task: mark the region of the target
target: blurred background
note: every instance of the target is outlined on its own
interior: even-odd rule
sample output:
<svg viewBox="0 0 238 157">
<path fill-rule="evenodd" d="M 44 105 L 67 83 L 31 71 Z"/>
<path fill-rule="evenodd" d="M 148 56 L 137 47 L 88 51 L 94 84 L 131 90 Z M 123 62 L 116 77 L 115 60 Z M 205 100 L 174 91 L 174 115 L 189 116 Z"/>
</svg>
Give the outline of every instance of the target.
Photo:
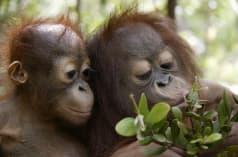
<svg viewBox="0 0 238 157">
<path fill-rule="evenodd" d="M 204 78 L 222 83 L 230 88 L 235 92 L 238 93 L 238 0 L 201 0 L 197 1 L 185 0 L 136 0 L 138 5 L 140 10 L 147 12 L 154 11 L 165 15 L 176 20 L 179 34 L 189 43 L 196 53 L 198 63 L 204 74 Z M 17 17 L 50 17 L 68 13 L 82 29 L 85 35 L 86 36 L 95 30 L 100 24 L 104 22 L 113 10 L 122 8 L 121 6 L 133 4 L 135 0 L 0 0 L 0 41 L 4 36 L 4 26 L 17 20 Z M 3 60 L 0 60 L 0 96 L 4 95 L 7 87 L 4 86 L 5 80 L 3 73 L 4 73 L 4 64 Z"/>
</svg>

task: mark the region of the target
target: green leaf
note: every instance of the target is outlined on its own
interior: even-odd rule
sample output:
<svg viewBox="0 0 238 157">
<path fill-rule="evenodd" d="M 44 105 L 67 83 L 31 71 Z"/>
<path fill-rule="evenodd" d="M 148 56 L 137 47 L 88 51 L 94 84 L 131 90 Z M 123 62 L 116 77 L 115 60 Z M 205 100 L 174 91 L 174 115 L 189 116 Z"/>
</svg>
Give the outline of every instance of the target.
<svg viewBox="0 0 238 157">
<path fill-rule="evenodd" d="M 206 121 L 202 121 L 203 125 L 203 127 L 206 126 L 206 127 L 210 127 L 213 132 L 213 122 L 215 121 L 209 120 L 204 120 Z"/>
<path fill-rule="evenodd" d="M 188 106 L 193 106 L 198 103 L 198 99 L 199 101 L 198 97 L 198 93 L 189 93 L 187 97 L 186 98 L 186 102 L 190 105 Z"/>
<path fill-rule="evenodd" d="M 188 143 L 187 137 L 186 139 L 184 135 L 181 131 L 175 140 L 175 144 L 181 147 L 181 148 L 184 147 L 185 148 Z"/>
<path fill-rule="evenodd" d="M 204 133 L 206 135 L 208 135 L 212 133 L 212 128 L 208 126 L 206 128 L 205 126 Z"/>
<path fill-rule="evenodd" d="M 168 127 L 165 132 L 166 137 L 171 141 L 172 141 L 172 134 L 171 127 Z"/>
<path fill-rule="evenodd" d="M 159 126 L 159 128 L 158 132 L 160 133 L 164 133 L 167 129 L 169 125 L 169 122 L 167 121 L 162 121 L 159 123 L 163 122 L 162 125 Z M 156 125 L 157 125 L 156 123 L 153 127 Z"/>
<path fill-rule="evenodd" d="M 197 120 L 200 120 L 201 118 L 202 117 L 198 114 L 194 112 L 186 112 L 186 115 L 193 118 Z"/>
<path fill-rule="evenodd" d="M 199 149 L 193 144 L 188 144 L 186 147 L 187 151 L 186 152 L 188 155 L 193 156 L 197 154 L 198 154 Z"/>
<path fill-rule="evenodd" d="M 187 96 L 186 97 L 186 101 L 189 106 L 194 107 L 199 107 L 198 105 L 196 106 L 194 105 L 199 104 L 199 94 L 198 96 L 199 85 L 197 77 L 196 77 L 191 90 Z"/>
<path fill-rule="evenodd" d="M 220 126 L 224 125 L 227 120 L 228 122 L 231 113 L 231 109 L 228 103 L 227 98 L 226 92 L 224 92 L 224 94 L 223 98 L 220 102 L 218 106 L 218 117 L 220 125 Z"/>
<path fill-rule="evenodd" d="M 176 140 L 177 136 L 178 136 L 180 131 L 177 125 L 177 121 L 178 120 L 174 119 L 171 124 L 171 133 L 173 141 Z"/>
<path fill-rule="evenodd" d="M 185 124 L 179 121 L 178 120 L 177 125 L 182 133 L 185 135 L 188 134 L 188 130 Z"/>
<path fill-rule="evenodd" d="M 198 139 L 191 140 L 190 143 L 192 144 L 196 143 L 200 143 L 204 140 L 201 138 L 196 138 Z"/>
<path fill-rule="evenodd" d="M 146 149 L 144 153 L 145 153 L 145 156 L 152 156 L 160 154 L 164 152 L 165 150 L 166 152 L 166 148 L 162 146 L 160 146 L 158 147 L 150 148 Z"/>
<path fill-rule="evenodd" d="M 199 152 L 196 150 L 188 150 L 185 152 L 189 155 L 193 156 L 197 154 Z"/>
<path fill-rule="evenodd" d="M 222 139 L 222 134 L 218 133 L 214 133 L 208 136 L 209 137 L 204 137 L 203 144 L 210 144 L 218 141 Z"/>
<path fill-rule="evenodd" d="M 204 118 L 207 119 L 211 120 L 214 116 L 216 113 L 215 111 L 206 111 L 203 115 Z"/>
<path fill-rule="evenodd" d="M 115 129 L 116 131 L 119 135 L 127 137 L 134 136 L 136 135 L 136 127 L 134 123 L 134 118 L 128 117 L 123 119 L 117 123 Z"/>
<path fill-rule="evenodd" d="M 192 119 L 193 129 L 194 129 L 196 133 L 201 134 L 202 127 L 201 126 L 201 121 L 200 120 Z"/>
<path fill-rule="evenodd" d="M 138 109 L 140 114 L 144 115 L 146 117 L 148 115 L 149 111 L 148 106 L 147 99 L 144 93 L 142 93 L 140 98 L 139 105 Z"/>
<path fill-rule="evenodd" d="M 205 145 L 201 145 L 200 147 L 205 150 L 209 149 L 207 148 L 209 147 Z"/>
<path fill-rule="evenodd" d="M 149 128 L 150 130 L 151 128 L 151 131 L 158 133 L 163 126 L 166 125 L 167 122 L 166 119 L 164 119 L 159 122 L 151 126 L 153 127 Z"/>
<path fill-rule="evenodd" d="M 155 134 L 154 133 L 153 138 L 155 141 L 163 143 L 167 141 L 166 137 L 164 135 L 160 134 Z"/>
<path fill-rule="evenodd" d="M 176 118 L 181 121 L 182 121 L 183 117 L 182 112 L 179 107 L 175 107 L 177 106 L 173 107 L 172 108 L 172 112 L 175 118 Z"/>
<path fill-rule="evenodd" d="M 146 136 L 148 137 L 144 137 L 143 139 L 138 140 L 139 144 L 143 145 L 147 145 L 151 143 L 152 141 L 152 137 L 150 136 Z"/>
<path fill-rule="evenodd" d="M 232 122 L 238 122 L 238 112 L 236 113 L 235 114 L 231 119 Z"/>
<path fill-rule="evenodd" d="M 152 109 L 149 113 L 145 119 L 145 122 L 152 125 L 159 122 L 167 117 L 168 113 L 170 109 L 170 106 L 166 103 L 159 103 L 155 105 L 154 105 Z"/>
<path fill-rule="evenodd" d="M 195 108 L 200 109 L 202 108 L 202 105 L 197 102 L 194 104 L 194 106 Z"/>
</svg>

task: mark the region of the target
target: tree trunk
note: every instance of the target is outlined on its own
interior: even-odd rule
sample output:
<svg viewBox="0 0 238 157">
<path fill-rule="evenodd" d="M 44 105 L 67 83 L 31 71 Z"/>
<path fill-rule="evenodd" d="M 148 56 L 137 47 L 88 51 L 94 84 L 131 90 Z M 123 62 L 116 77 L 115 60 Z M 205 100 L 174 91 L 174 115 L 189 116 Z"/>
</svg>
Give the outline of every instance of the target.
<svg viewBox="0 0 238 157">
<path fill-rule="evenodd" d="M 77 0 L 76 6 L 75 10 L 76 10 L 78 16 L 77 17 L 77 23 L 79 24 L 81 20 L 81 10 L 80 12 L 81 6 L 81 0 Z"/>
<path fill-rule="evenodd" d="M 175 11 L 176 5 L 177 4 L 176 0 L 168 0 L 167 5 L 167 13 L 170 18 L 175 19 L 176 19 Z"/>
</svg>

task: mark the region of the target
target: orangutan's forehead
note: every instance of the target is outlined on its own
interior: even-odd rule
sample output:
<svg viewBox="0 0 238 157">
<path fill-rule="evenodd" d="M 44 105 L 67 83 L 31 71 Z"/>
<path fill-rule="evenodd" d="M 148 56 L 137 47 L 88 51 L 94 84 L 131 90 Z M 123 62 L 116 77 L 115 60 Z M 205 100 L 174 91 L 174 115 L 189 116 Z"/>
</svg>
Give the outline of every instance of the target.
<svg viewBox="0 0 238 157">
<path fill-rule="evenodd" d="M 65 26 L 61 24 L 40 24 L 42 25 L 38 25 L 36 28 L 37 31 L 43 32 L 47 32 L 56 33 L 56 34 L 58 33 L 62 33 L 62 31 L 64 31 L 66 29 L 71 29 L 69 28 L 68 28 Z"/>
</svg>

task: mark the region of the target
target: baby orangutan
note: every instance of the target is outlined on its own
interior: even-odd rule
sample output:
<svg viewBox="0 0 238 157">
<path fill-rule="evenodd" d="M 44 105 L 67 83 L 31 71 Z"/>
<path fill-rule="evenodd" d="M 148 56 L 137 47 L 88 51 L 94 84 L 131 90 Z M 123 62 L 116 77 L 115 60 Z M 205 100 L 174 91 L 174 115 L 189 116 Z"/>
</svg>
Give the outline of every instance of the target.
<svg viewBox="0 0 238 157">
<path fill-rule="evenodd" d="M 87 82 L 90 70 L 89 65 L 89 61 L 84 48 L 82 37 L 77 27 L 73 25 L 69 18 L 63 17 L 56 19 L 32 20 L 23 22 L 8 33 L 8 38 L 4 46 L 4 51 L 9 62 L 8 71 L 9 78 L 15 86 L 14 93 L 0 102 L 0 156 L 5 157 L 87 157 L 86 149 L 80 144 L 78 139 L 69 132 L 70 128 L 81 125 L 87 121 L 90 116 L 94 98 L 93 94 Z"/>
</svg>

